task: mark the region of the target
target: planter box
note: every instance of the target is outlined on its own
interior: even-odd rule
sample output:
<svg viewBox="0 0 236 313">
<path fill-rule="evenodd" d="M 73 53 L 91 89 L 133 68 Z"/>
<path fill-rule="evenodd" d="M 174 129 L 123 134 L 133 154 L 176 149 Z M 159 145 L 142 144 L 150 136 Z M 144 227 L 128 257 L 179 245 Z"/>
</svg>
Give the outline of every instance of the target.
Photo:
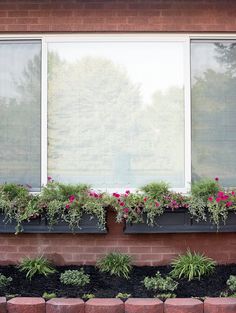
<svg viewBox="0 0 236 313">
<path fill-rule="evenodd" d="M 155 218 L 155 226 L 150 226 L 145 223 L 134 224 L 126 223 L 124 230 L 124 234 L 161 233 L 193 233 L 197 232 L 201 233 L 216 232 L 236 232 L 236 214 L 233 212 L 229 212 L 229 214 L 225 224 L 222 223 L 219 228 L 212 224 L 209 219 L 206 221 L 197 222 L 193 220 L 187 210 L 178 210 L 174 211 L 166 211 L 162 216 Z"/>
<path fill-rule="evenodd" d="M 103 234 L 107 233 L 107 229 L 102 230 L 98 228 L 98 220 L 95 216 L 91 218 L 92 215 L 84 214 L 80 222 L 80 228 L 78 228 L 71 230 L 68 225 L 64 222 L 59 223 L 51 228 L 49 228 L 45 219 L 40 218 L 31 220 L 27 222 L 22 223 L 23 230 L 22 233 L 90 233 Z M 16 223 L 14 222 L 5 224 L 4 219 L 4 214 L 0 213 L 0 233 L 16 233 Z"/>
</svg>

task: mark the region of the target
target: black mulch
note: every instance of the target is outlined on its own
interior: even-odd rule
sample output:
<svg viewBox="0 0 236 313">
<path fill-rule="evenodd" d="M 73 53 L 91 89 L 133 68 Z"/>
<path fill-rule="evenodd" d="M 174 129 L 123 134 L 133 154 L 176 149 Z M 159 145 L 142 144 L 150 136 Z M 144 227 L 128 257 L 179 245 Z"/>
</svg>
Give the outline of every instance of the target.
<svg viewBox="0 0 236 313">
<path fill-rule="evenodd" d="M 57 273 L 53 274 L 48 277 L 40 276 L 34 277 L 30 282 L 15 266 L 2 266 L 0 269 L 0 273 L 12 277 L 13 281 L 10 286 L 4 289 L 0 289 L 0 296 L 10 295 L 27 296 L 42 296 L 43 292 L 54 293 L 59 297 L 80 297 L 86 293 L 92 293 L 97 297 L 115 297 L 119 292 L 131 294 L 134 297 L 153 297 L 154 293 L 146 291 L 142 283 L 145 276 L 154 276 L 158 269 L 162 274 L 166 274 L 170 271 L 170 267 L 147 267 L 134 267 L 129 280 L 120 278 L 99 272 L 94 266 L 85 266 L 83 267 L 86 273 L 90 275 L 91 283 L 82 288 L 64 285 L 60 283 L 60 274 L 66 270 L 71 269 L 79 269 L 79 266 L 71 266 L 57 267 Z M 176 290 L 177 297 L 191 297 L 220 296 L 220 292 L 227 290 L 226 282 L 230 275 L 236 275 L 236 264 L 224 265 L 217 266 L 215 272 L 211 275 L 200 280 L 195 280 L 190 282 L 185 279 L 179 280 L 179 285 L 177 291 Z"/>
</svg>

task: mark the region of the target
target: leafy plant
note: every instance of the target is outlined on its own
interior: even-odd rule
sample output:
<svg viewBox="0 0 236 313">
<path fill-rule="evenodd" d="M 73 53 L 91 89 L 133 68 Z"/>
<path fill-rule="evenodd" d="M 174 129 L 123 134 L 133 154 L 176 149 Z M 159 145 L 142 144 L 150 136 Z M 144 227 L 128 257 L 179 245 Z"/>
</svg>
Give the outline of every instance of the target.
<svg viewBox="0 0 236 313">
<path fill-rule="evenodd" d="M 129 277 L 129 275 L 132 269 L 132 258 L 128 255 L 117 252 L 111 252 L 104 257 L 99 260 L 98 260 L 96 265 L 99 269 L 102 272 L 106 272 L 111 274 L 109 275 L 113 275 L 126 278 L 127 280 Z"/>
<path fill-rule="evenodd" d="M 86 275 L 83 268 L 79 269 L 81 270 L 66 270 L 65 272 L 61 274 L 60 279 L 61 283 L 65 284 L 66 285 L 70 285 L 75 286 L 82 287 L 89 283 L 90 283 L 90 277 L 87 273 Z"/>
<path fill-rule="evenodd" d="M 150 183 L 142 187 L 141 188 L 141 192 L 142 190 L 145 194 L 153 199 L 159 200 L 161 198 L 165 195 L 167 195 L 169 191 L 169 184 L 165 182 L 161 181 L 163 182 L 156 182 Z"/>
<path fill-rule="evenodd" d="M 176 298 L 176 294 L 174 293 L 159 293 L 155 295 L 155 298 L 157 298 L 163 301 L 165 301 L 167 299 L 172 298 Z"/>
<path fill-rule="evenodd" d="M 143 283 L 145 287 L 147 290 L 160 291 L 172 291 L 176 290 L 178 286 L 178 282 L 174 281 L 170 276 L 162 277 L 161 273 L 158 270 L 156 274 L 154 277 L 145 277 Z"/>
<path fill-rule="evenodd" d="M 7 277 L 4 275 L 0 273 L 0 288 L 4 288 L 8 286 L 12 281 L 13 279 L 11 277 Z"/>
<path fill-rule="evenodd" d="M 85 300 L 87 300 L 95 298 L 95 295 L 93 294 L 85 294 L 81 297 Z"/>
<path fill-rule="evenodd" d="M 121 299 L 127 299 L 131 297 L 131 294 L 125 293 L 123 293 L 119 292 L 116 296 L 116 298 Z"/>
<path fill-rule="evenodd" d="M 232 275 L 230 275 L 230 276 L 226 283 L 229 288 L 232 292 L 236 292 L 236 276 Z"/>
<path fill-rule="evenodd" d="M 185 255 L 181 255 L 177 258 L 171 263 L 173 269 L 172 270 L 170 274 L 175 278 L 186 278 L 190 281 L 194 279 L 198 279 L 200 280 L 202 276 L 208 275 L 212 273 L 213 272 L 215 268 L 216 262 L 214 261 L 210 258 L 208 258 L 202 254 L 199 254 L 195 252 L 192 253 L 189 249 Z"/>
<path fill-rule="evenodd" d="M 193 197 L 200 198 L 206 203 L 207 203 L 208 198 L 212 196 L 215 196 L 220 189 L 220 187 L 217 179 L 214 180 L 209 178 L 206 178 L 192 183 L 191 189 L 191 193 Z"/>
<path fill-rule="evenodd" d="M 49 300 L 57 297 L 56 293 L 50 293 L 44 292 L 42 296 L 42 298 L 46 299 L 44 300 Z"/>
<path fill-rule="evenodd" d="M 55 268 L 53 266 L 48 259 L 42 256 L 31 259 L 27 257 L 22 260 L 18 266 L 19 270 L 26 273 L 26 277 L 30 279 L 30 280 L 36 275 L 42 275 L 47 276 L 52 274 L 56 272 Z"/>
</svg>

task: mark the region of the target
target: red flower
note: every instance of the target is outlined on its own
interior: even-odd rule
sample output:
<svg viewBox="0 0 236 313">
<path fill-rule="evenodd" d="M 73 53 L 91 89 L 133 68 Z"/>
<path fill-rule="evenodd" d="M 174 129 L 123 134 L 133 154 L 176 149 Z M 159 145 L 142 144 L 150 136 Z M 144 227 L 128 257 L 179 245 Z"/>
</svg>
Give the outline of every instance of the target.
<svg viewBox="0 0 236 313">
<path fill-rule="evenodd" d="M 234 195 L 235 195 L 235 192 L 233 190 L 231 194 Z"/>
<path fill-rule="evenodd" d="M 125 203 L 123 202 L 118 203 L 121 205 L 119 206 L 125 206 Z"/>
<path fill-rule="evenodd" d="M 49 180 L 47 181 L 49 181 L 53 180 L 52 179 L 51 175 L 50 177 L 49 175 L 47 179 Z"/>
<path fill-rule="evenodd" d="M 219 191 L 218 193 L 218 197 L 223 198 L 224 196 L 224 192 L 223 191 Z"/>
<path fill-rule="evenodd" d="M 143 200 L 144 200 L 145 203 L 147 200 L 146 196 Z"/>
<path fill-rule="evenodd" d="M 159 207 L 160 205 L 160 203 L 159 202 L 155 202 L 156 207 Z"/>
<path fill-rule="evenodd" d="M 215 177 L 215 181 L 219 181 L 219 177 Z"/>
<path fill-rule="evenodd" d="M 124 207 L 123 212 L 127 214 L 129 212 L 129 208 L 125 208 Z"/>
<path fill-rule="evenodd" d="M 130 192 L 131 191 L 127 190 L 125 192 L 126 195 L 130 194 Z"/>
<path fill-rule="evenodd" d="M 230 201 L 226 203 L 226 207 L 228 207 L 232 206 L 233 203 Z"/>
<path fill-rule="evenodd" d="M 75 200 L 75 196 L 73 195 L 72 194 L 69 198 L 70 203 L 71 203 Z"/>
<path fill-rule="evenodd" d="M 113 196 L 117 198 L 121 197 L 119 196 L 121 195 L 117 193 L 113 193 Z"/>
<path fill-rule="evenodd" d="M 213 197 L 209 197 L 208 200 L 208 201 L 212 202 L 213 201 Z"/>
<path fill-rule="evenodd" d="M 69 209 L 70 208 L 70 204 L 66 204 L 66 209 Z"/>
<path fill-rule="evenodd" d="M 218 202 L 219 203 L 222 199 L 218 197 L 216 198 L 216 202 Z"/>
</svg>

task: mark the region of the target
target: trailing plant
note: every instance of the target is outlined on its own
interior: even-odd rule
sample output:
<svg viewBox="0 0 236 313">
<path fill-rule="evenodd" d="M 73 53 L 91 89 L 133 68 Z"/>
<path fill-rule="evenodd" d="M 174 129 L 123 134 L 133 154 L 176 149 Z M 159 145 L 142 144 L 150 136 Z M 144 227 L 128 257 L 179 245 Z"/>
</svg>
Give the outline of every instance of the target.
<svg viewBox="0 0 236 313">
<path fill-rule="evenodd" d="M 131 297 L 131 294 L 125 293 L 123 293 L 119 292 L 116 296 L 116 298 L 120 299 L 125 300 Z"/>
<path fill-rule="evenodd" d="M 113 275 L 126 278 L 127 280 L 129 277 L 130 273 L 132 269 L 132 258 L 128 255 L 117 252 L 111 252 L 104 257 L 99 260 L 98 260 L 96 265 L 102 273 L 103 272 L 110 273 L 110 275 Z"/>
<path fill-rule="evenodd" d="M 83 294 L 82 298 L 85 300 L 87 300 L 95 298 L 95 295 L 91 293 L 92 294 Z"/>
<path fill-rule="evenodd" d="M 189 250 L 183 255 L 181 255 L 172 261 L 171 265 L 172 267 L 171 276 L 175 278 L 186 278 L 190 281 L 194 279 L 198 279 L 200 280 L 202 276 L 205 276 L 210 274 L 214 271 L 216 263 L 213 259 L 206 257 L 205 255 L 194 252 L 193 253 Z"/>
<path fill-rule="evenodd" d="M 7 277 L 4 275 L 0 273 L 0 289 L 7 287 L 12 281 L 13 280 L 12 277 Z"/>
<path fill-rule="evenodd" d="M 36 275 L 41 275 L 48 276 L 55 273 L 56 271 L 54 267 L 48 259 L 42 256 L 34 258 L 31 258 L 33 259 L 27 257 L 21 260 L 20 264 L 18 266 L 19 270 L 26 273 L 26 278 L 29 278 L 30 280 Z"/>
<path fill-rule="evenodd" d="M 206 203 L 209 197 L 215 196 L 220 189 L 219 180 L 218 178 L 213 179 L 215 180 L 208 178 L 204 178 L 206 179 L 203 179 L 193 182 L 191 188 L 191 194 L 193 197 L 200 198 Z"/>
<path fill-rule="evenodd" d="M 86 275 L 83 268 L 79 269 L 81 270 L 67 270 L 63 273 L 61 274 L 60 279 L 61 283 L 65 284 L 66 285 L 70 285 L 80 287 L 82 287 L 89 283 L 90 283 L 90 277 L 87 273 Z"/>
<path fill-rule="evenodd" d="M 149 290 L 165 292 L 168 291 L 174 291 L 176 290 L 178 286 L 178 282 L 174 281 L 172 277 L 168 276 L 163 277 L 159 271 L 157 271 L 156 275 L 153 277 L 145 277 L 143 281 L 143 283 L 146 289 Z"/>
<path fill-rule="evenodd" d="M 58 298 L 57 297 L 56 293 L 52 293 L 44 292 L 42 296 L 42 298 L 46 299 L 44 300 L 49 300 L 54 298 Z"/>
<path fill-rule="evenodd" d="M 230 276 L 226 283 L 230 290 L 235 293 L 236 291 L 236 276 L 232 275 L 230 275 Z"/>
</svg>

